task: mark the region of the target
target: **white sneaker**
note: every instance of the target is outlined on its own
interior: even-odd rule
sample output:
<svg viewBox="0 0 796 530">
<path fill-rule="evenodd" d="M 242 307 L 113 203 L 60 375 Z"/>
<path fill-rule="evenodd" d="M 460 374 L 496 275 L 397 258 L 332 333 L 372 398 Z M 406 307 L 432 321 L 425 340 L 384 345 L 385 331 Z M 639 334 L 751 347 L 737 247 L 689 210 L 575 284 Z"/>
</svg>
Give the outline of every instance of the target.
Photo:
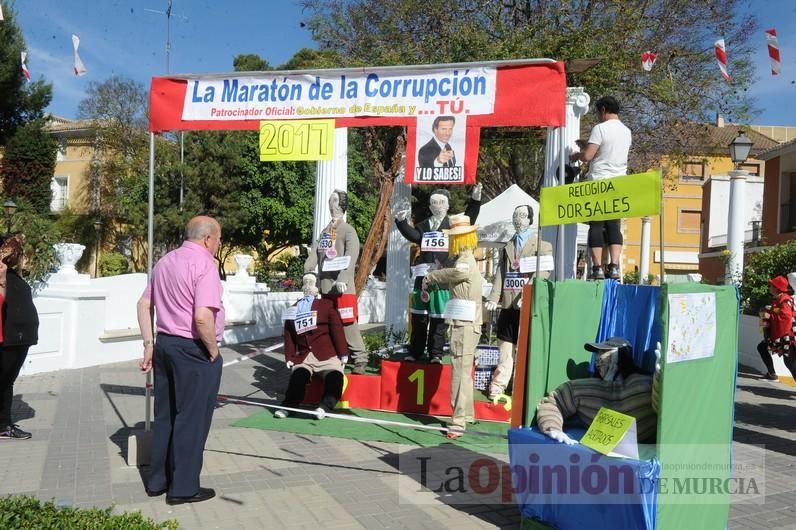
<svg viewBox="0 0 796 530">
<path fill-rule="evenodd" d="M 279 409 L 274 412 L 274 417 L 279 419 L 283 419 L 288 417 L 288 412 L 282 409 Z"/>
<path fill-rule="evenodd" d="M 325 418 L 326 412 L 322 407 L 319 407 L 314 410 L 314 414 L 316 415 L 317 420 L 321 420 Z"/>
</svg>

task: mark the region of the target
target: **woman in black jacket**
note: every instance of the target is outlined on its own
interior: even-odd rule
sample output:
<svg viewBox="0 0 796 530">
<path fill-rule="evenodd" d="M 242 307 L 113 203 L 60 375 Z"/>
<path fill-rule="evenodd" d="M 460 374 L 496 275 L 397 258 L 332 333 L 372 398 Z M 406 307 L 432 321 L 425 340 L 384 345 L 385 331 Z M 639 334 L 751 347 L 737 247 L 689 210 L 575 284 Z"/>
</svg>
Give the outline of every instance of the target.
<svg viewBox="0 0 796 530">
<path fill-rule="evenodd" d="M 11 408 L 13 397 L 13 385 L 25 361 L 29 348 L 38 343 L 38 314 L 33 301 L 31 288 L 16 270 L 22 260 L 21 248 L 4 260 L 7 265 L 5 301 L 2 306 L 2 318 L 3 340 L 0 350 L 0 440 L 11 439 L 29 439 L 31 434 L 20 429 L 18 425 L 12 423 Z"/>
</svg>

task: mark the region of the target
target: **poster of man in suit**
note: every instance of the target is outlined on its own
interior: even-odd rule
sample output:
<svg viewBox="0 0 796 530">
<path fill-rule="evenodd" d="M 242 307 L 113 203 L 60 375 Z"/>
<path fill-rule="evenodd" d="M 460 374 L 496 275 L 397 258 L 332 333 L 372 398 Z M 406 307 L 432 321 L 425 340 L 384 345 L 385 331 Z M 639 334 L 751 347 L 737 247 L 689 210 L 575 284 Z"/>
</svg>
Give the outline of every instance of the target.
<svg viewBox="0 0 796 530">
<path fill-rule="evenodd" d="M 418 148 L 416 157 L 415 182 L 440 183 L 464 183 L 465 133 L 465 116 L 418 116 L 417 121 L 417 144 Z"/>
</svg>

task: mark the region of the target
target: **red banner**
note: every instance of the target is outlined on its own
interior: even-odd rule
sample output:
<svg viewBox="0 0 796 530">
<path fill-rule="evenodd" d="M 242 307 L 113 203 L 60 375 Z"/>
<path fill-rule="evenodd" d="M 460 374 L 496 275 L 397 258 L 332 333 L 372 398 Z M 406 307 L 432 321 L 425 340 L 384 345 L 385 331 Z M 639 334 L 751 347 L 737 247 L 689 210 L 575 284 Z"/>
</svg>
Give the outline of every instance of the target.
<svg viewBox="0 0 796 530">
<path fill-rule="evenodd" d="M 494 126 L 563 126 L 565 122 L 566 81 L 563 62 L 499 63 L 495 62 L 494 93 L 483 96 L 491 99 L 491 113 L 480 109 L 476 115 L 459 105 L 467 96 L 457 95 L 444 83 L 456 73 L 457 80 L 470 70 L 469 64 L 450 65 L 432 70 L 439 79 L 437 92 L 429 96 L 429 90 L 421 98 L 427 105 L 419 105 L 412 115 L 407 115 L 412 109 L 407 107 L 401 115 L 383 115 L 394 110 L 386 106 L 364 104 L 350 116 L 351 108 L 345 108 L 336 121 L 337 127 L 415 125 L 417 116 L 423 114 L 467 114 L 467 127 Z M 257 130 L 262 119 L 304 119 L 315 116 L 309 106 L 304 107 L 306 113 L 295 113 L 296 105 L 278 105 L 272 102 L 284 87 L 289 98 L 291 92 L 286 84 L 276 85 L 276 77 L 283 83 L 292 76 L 304 78 L 316 74 L 319 80 L 328 71 L 342 78 L 349 72 L 362 72 L 363 68 L 343 70 L 306 72 L 300 75 L 293 72 L 263 72 L 263 82 L 256 84 L 251 74 L 232 73 L 226 76 L 152 77 L 150 96 L 150 131 L 157 133 L 180 130 Z M 369 69 L 370 75 L 362 85 L 364 94 L 373 93 L 385 95 L 386 91 L 378 92 L 386 85 L 366 84 L 379 76 L 386 76 L 386 72 L 405 83 L 399 86 L 397 81 L 387 88 L 398 94 L 394 100 L 399 103 L 410 82 L 419 80 L 408 76 L 423 67 L 406 66 L 407 75 L 402 78 L 394 73 L 395 67 Z M 197 106 L 208 104 L 207 115 L 216 114 L 212 119 L 186 119 L 186 101 Z M 248 102 L 240 105 L 240 110 L 224 108 L 215 113 L 210 108 L 217 99 L 220 106 L 223 99 Z M 269 109 L 278 107 L 279 114 L 268 115 Z M 309 97 L 314 85 L 303 92 Z M 303 93 L 294 89 L 292 95 Z M 189 81 L 193 89 L 188 93 Z M 198 112 L 190 115 L 198 116 L 203 114 Z M 265 82 L 266 75 L 271 84 Z"/>
<path fill-rule="evenodd" d="M 180 130 L 258 130 L 261 121 L 301 119 L 334 118 L 336 127 L 383 126 L 405 126 L 408 130 L 406 157 L 406 182 L 421 184 L 474 184 L 476 179 L 481 127 L 520 126 L 560 127 L 565 124 L 566 79 L 563 63 L 543 60 L 486 63 L 324 70 L 297 72 L 234 73 L 221 75 L 152 78 L 150 97 L 150 131 L 157 133 Z"/>
</svg>

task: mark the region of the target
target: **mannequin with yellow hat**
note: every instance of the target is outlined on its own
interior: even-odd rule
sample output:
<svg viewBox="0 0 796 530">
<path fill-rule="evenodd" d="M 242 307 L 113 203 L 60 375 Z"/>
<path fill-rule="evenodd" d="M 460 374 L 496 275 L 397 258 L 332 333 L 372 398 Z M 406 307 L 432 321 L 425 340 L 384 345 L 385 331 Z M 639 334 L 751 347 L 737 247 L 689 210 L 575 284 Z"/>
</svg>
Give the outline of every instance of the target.
<svg viewBox="0 0 796 530">
<path fill-rule="evenodd" d="M 470 218 L 465 215 L 450 216 L 450 229 L 445 230 L 449 240 L 449 255 L 456 260 L 453 266 L 429 272 L 422 281 L 424 290 L 431 285 L 443 285 L 449 288 L 451 297 L 446 306 L 445 317 L 449 326 L 452 363 L 451 394 L 452 417 L 449 426 L 450 430 L 447 435 L 449 439 L 456 439 L 464 432 L 467 421 L 472 421 L 474 416 L 472 372 L 475 358 L 475 351 L 480 339 L 482 319 L 482 296 L 483 280 L 474 257 L 474 251 L 478 246 L 477 231 L 478 225 L 470 225 Z"/>
</svg>

